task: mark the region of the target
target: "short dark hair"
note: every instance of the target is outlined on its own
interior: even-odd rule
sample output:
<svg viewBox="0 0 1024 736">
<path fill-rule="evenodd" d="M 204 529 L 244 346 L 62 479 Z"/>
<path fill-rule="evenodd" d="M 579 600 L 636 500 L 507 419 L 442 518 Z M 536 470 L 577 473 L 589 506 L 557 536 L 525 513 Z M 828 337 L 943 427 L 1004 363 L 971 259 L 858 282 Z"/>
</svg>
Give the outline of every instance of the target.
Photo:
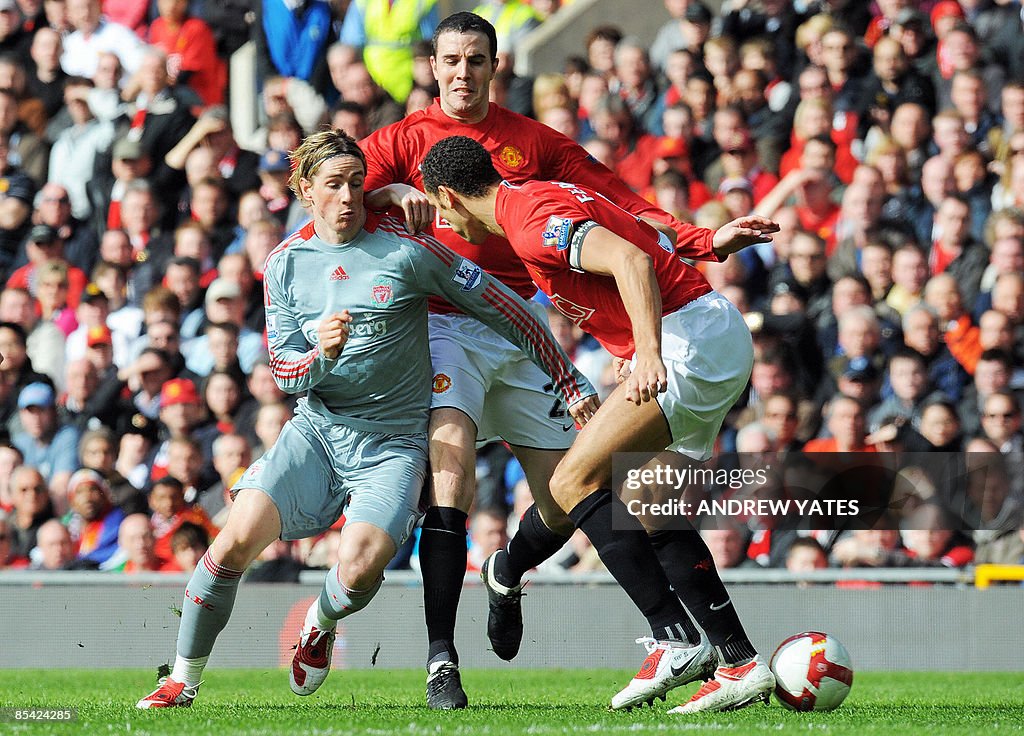
<svg viewBox="0 0 1024 736">
<path fill-rule="evenodd" d="M 184 522 L 171 534 L 170 545 L 172 550 L 195 548 L 197 547 L 208 548 L 209 544 L 209 535 L 205 529 L 201 526 L 192 522 Z"/>
<path fill-rule="evenodd" d="M 446 186 L 459 194 L 471 197 L 482 197 L 495 185 L 501 183 L 502 177 L 495 169 L 490 155 L 480 143 L 464 136 L 451 136 L 440 141 L 432 146 L 420 167 L 424 189 L 435 194 L 440 186 Z"/>
<path fill-rule="evenodd" d="M 185 490 L 184 484 L 178 479 L 170 475 L 166 475 L 161 478 L 154 481 L 152 488 L 153 490 L 159 486 L 168 486 L 183 494 Z"/>
<path fill-rule="evenodd" d="M 997 348 L 990 348 L 982 352 L 977 361 L 998 362 L 1008 371 L 1012 370 L 1013 366 L 1013 359 L 1011 355 L 1004 350 Z"/>
<path fill-rule="evenodd" d="M 447 17 L 438 24 L 431 41 L 431 54 L 436 57 L 438 39 L 442 34 L 450 32 L 461 34 L 472 33 L 480 33 L 488 39 L 490 54 L 492 62 L 497 60 L 497 35 L 494 26 L 485 19 L 478 15 L 470 12 L 458 12 Z"/>
</svg>

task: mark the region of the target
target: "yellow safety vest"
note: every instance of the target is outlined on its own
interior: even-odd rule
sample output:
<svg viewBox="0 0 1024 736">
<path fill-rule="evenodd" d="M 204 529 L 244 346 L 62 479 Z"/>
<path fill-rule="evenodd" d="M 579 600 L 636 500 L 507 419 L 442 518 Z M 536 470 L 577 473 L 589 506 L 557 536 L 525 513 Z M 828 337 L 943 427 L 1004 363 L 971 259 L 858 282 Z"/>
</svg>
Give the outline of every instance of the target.
<svg viewBox="0 0 1024 736">
<path fill-rule="evenodd" d="M 488 20 L 495 28 L 500 47 L 503 39 L 511 39 L 515 31 L 533 19 L 540 20 L 540 17 L 531 6 L 518 0 L 509 0 L 501 6 L 485 3 L 476 7 L 472 12 Z M 511 47 L 508 51 L 515 51 Z"/>
<path fill-rule="evenodd" d="M 364 62 L 373 79 L 398 102 L 403 103 L 407 98 L 412 88 L 412 44 L 422 39 L 419 29 L 420 20 L 433 9 L 438 0 L 394 0 L 393 4 L 387 0 L 356 0 L 363 19 L 366 42 L 364 50 Z"/>
</svg>

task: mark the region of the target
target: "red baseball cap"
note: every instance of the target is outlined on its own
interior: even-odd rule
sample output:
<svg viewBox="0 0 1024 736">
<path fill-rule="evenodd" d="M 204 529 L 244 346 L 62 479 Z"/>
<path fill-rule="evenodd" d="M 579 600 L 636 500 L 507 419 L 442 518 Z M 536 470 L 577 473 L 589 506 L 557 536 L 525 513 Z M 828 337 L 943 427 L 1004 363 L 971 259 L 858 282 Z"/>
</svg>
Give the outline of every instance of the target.
<svg viewBox="0 0 1024 736">
<path fill-rule="evenodd" d="M 194 383 L 188 379 L 176 378 L 165 383 L 161 391 L 160 398 L 160 404 L 161 408 L 179 404 L 200 404 L 200 399 Z"/>
<path fill-rule="evenodd" d="M 112 345 L 112 337 L 110 329 L 105 325 L 96 325 L 88 329 L 86 343 L 88 348 L 99 344 Z"/>
<path fill-rule="evenodd" d="M 947 17 L 954 17 L 964 19 L 965 15 L 964 11 L 960 4 L 955 0 L 942 0 L 933 7 L 930 15 L 930 19 L 933 27 L 939 19 Z"/>
</svg>

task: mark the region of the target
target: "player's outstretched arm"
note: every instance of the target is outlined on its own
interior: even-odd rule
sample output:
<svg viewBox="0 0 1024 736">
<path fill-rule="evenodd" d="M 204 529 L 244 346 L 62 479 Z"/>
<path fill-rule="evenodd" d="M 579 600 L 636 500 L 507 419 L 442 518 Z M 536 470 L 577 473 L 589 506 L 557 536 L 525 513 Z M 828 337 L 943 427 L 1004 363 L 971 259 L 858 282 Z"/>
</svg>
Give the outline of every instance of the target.
<svg viewBox="0 0 1024 736">
<path fill-rule="evenodd" d="M 779 231 L 779 225 L 765 217 L 753 215 L 738 218 L 721 227 L 715 232 L 713 240 L 715 253 L 723 258 L 742 249 L 755 244 L 772 242 L 771 234 Z"/>
<path fill-rule="evenodd" d="M 460 256 L 431 238 L 429 247 L 422 248 L 423 257 L 417 265 L 418 280 L 432 293 L 442 296 L 469 314 L 475 317 L 518 346 L 551 378 L 555 388 L 562 396 L 574 421 L 583 426 L 600 407 L 596 391 L 558 344 L 546 323 L 537 319 L 526 302 L 496 279 L 491 277 L 473 262 Z"/>
<path fill-rule="evenodd" d="M 303 325 L 292 307 L 287 291 L 282 285 L 281 258 L 269 261 L 264 277 L 264 287 L 268 345 L 271 372 L 281 390 L 290 394 L 300 393 L 315 387 L 334 367 L 348 334 L 347 313 L 329 315 L 323 319 L 317 329 L 317 344 L 312 346 L 302 329 Z"/>
<path fill-rule="evenodd" d="M 402 209 L 404 216 L 407 230 L 411 233 L 419 232 L 432 223 L 434 218 L 434 209 L 424 193 L 412 186 L 405 184 L 395 183 L 367 192 L 364 197 L 364 202 L 368 208 L 375 210 L 385 210 L 395 205 Z"/>
</svg>

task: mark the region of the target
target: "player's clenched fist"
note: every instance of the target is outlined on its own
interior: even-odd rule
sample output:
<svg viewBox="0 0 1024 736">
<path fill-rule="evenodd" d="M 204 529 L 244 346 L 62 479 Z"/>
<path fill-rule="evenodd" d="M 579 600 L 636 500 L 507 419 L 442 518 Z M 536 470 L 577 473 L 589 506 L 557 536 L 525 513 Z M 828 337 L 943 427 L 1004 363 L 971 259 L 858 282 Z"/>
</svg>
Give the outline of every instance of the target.
<svg viewBox="0 0 1024 736">
<path fill-rule="evenodd" d="M 646 358 L 638 357 L 636 364 L 631 373 L 626 379 L 627 393 L 627 400 L 637 405 L 650 400 L 668 389 L 667 371 L 661 359 L 656 357 Z"/>
<path fill-rule="evenodd" d="M 349 325 L 352 321 L 352 317 L 347 309 L 339 313 L 335 313 L 322 320 L 318 328 L 318 340 L 321 351 L 327 359 L 336 359 L 347 340 L 349 333 Z"/>
</svg>

